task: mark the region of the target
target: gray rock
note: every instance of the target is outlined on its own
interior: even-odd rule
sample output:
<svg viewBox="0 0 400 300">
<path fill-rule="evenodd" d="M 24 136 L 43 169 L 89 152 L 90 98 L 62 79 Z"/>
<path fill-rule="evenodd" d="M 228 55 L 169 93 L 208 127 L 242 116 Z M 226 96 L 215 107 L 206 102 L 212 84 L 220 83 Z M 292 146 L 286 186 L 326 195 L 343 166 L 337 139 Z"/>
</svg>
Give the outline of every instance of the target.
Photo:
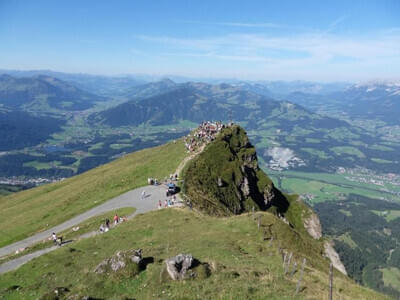
<svg viewBox="0 0 400 300">
<path fill-rule="evenodd" d="M 110 271 L 116 272 L 124 268 L 131 262 L 132 262 L 140 266 L 143 260 L 142 255 L 142 249 L 137 250 L 119 251 L 111 257 L 104 260 L 95 268 L 94 272 L 98 274 L 106 273 Z"/>
<path fill-rule="evenodd" d="M 265 188 L 263 192 L 264 199 L 264 203 L 267 205 L 269 205 L 274 198 L 275 198 L 275 194 L 272 187 L 267 187 L 269 188 Z"/>
<path fill-rule="evenodd" d="M 244 196 L 247 197 L 250 195 L 250 189 L 249 182 L 247 177 L 243 177 L 242 182 L 240 186 L 240 188 Z"/>
<path fill-rule="evenodd" d="M 173 280 L 181 280 L 187 278 L 191 276 L 188 271 L 191 267 L 193 262 L 193 256 L 190 254 L 178 254 L 177 256 L 167 259 L 166 262 L 167 271 L 170 276 Z"/>
</svg>

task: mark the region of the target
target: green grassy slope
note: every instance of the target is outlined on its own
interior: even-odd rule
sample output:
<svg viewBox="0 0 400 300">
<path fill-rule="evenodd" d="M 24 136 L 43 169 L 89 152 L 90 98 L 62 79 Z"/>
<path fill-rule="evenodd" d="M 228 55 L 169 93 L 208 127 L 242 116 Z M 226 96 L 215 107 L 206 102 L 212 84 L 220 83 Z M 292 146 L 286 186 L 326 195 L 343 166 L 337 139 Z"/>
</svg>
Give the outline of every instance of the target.
<svg viewBox="0 0 400 300">
<path fill-rule="evenodd" d="M 0 296 L 9 299 L 34 299 L 51 292 L 56 287 L 67 287 L 70 291 L 65 295 L 71 299 L 80 299 L 84 296 L 105 299 L 125 299 L 129 298 L 142 299 L 328 299 L 328 261 L 321 256 L 322 242 L 314 240 L 300 232 L 293 230 L 271 213 L 256 213 L 262 216 L 260 230 L 251 214 L 224 218 L 205 216 L 186 209 L 164 209 L 138 216 L 105 234 L 77 242 L 45 255 L 26 264 L 16 271 L 0 276 Z M 136 277 L 129 278 L 95 274 L 93 270 L 103 260 L 121 250 L 142 248 L 144 257 L 153 262 Z M 197 259 L 210 265 L 211 275 L 207 278 L 202 277 L 182 282 L 171 282 L 164 274 L 164 260 L 179 253 L 190 253 Z M 335 271 L 334 276 L 334 299 L 388 299 L 387 297 L 355 284 L 351 280 Z M 299 295 L 295 295 L 296 286 L 300 275 L 299 271 L 292 276 L 284 275 L 279 248 L 293 253 L 291 269 L 295 261 L 299 266 L 305 257 L 307 260 Z"/>
<path fill-rule="evenodd" d="M 147 184 L 147 177 L 163 178 L 173 172 L 186 155 L 185 148 L 181 139 L 175 143 L 171 142 L 161 146 L 140 151 L 127 155 L 108 164 L 99 167 L 77 176 L 72 177 L 61 182 L 46 185 L 4 197 L 0 200 L 0 247 L 25 238 L 37 232 L 61 223 L 107 200 L 130 190 Z"/>
</svg>

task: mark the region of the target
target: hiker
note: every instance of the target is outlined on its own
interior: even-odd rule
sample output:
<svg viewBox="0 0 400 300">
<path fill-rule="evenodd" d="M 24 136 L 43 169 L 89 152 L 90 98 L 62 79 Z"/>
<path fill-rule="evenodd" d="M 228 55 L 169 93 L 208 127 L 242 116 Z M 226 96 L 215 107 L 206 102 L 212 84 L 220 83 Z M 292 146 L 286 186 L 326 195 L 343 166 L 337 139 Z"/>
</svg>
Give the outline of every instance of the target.
<svg viewBox="0 0 400 300">
<path fill-rule="evenodd" d="M 164 203 L 164 206 L 165 208 L 169 206 L 168 205 L 167 198 Z"/>
<path fill-rule="evenodd" d="M 141 198 L 142 200 L 145 199 L 146 195 L 146 193 L 144 189 L 141 194 Z"/>
<path fill-rule="evenodd" d="M 158 209 L 161 209 L 162 208 L 162 204 L 161 200 L 159 200 L 158 207 Z"/>
<path fill-rule="evenodd" d="M 52 235 L 52 239 L 54 244 L 57 244 L 57 236 L 53 231 Z"/>
<path fill-rule="evenodd" d="M 53 231 L 52 235 L 52 239 L 54 244 L 60 246 L 62 245 L 62 237 L 57 237 L 57 236 Z"/>
<path fill-rule="evenodd" d="M 105 221 L 106 229 L 109 229 L 110 227 L 110 220 L 107 218 Z"/>
<path fill-rule="evenodd" d="M 119 218 L 117 214 L 115 214 L 114 218 L 113 218 L 115 226 L 116 224 L 117 226 L 119 219 Z"/>
<path fill-rule="evenodd" d="M 100 233 L 101 233 L 105 232 L 105 228 L 102 222 L 99 229 Z"/>
</svg>

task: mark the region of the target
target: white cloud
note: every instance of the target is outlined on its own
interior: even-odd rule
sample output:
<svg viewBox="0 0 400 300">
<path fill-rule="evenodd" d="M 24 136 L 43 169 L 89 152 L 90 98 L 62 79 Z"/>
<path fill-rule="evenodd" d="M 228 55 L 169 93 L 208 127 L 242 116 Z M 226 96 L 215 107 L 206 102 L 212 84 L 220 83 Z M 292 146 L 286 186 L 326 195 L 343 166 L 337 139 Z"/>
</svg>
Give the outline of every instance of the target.
<svg viewBox="0 0 400 300">
<path fill-rule="evenodd" d="M 272 36 L 265 34 L 230 34 L 212 37 L 195 39 L 164 36 L 137 36 L 138 40 L 158 45 L 158 49 L 166 56 L 174 56 L 197 57 L 205 63 L 213 61 L 229 61 L 233 63 L 248 62 L 250 70 L 255 63 L 271 70 L 275 68 L 281 70 L 296 71 L 302 69 L 314 70 L 315 78 L 332 70 L 336 76 L 342 67 L 346 77 L 357 79 L 358 75 L 366 76 L 358 73 L 368 70 L 379 73 L 370 76 L 385 75 L 385 69 L 390 66 L 392 70 L 388 70 L 388 75 L 399 77 L 400 63 L 400 30 L 395 29 L 372 33 L 368 35 L 362 35 L 354 36 L 329 33 L 336 25 L 343 21 L 345 17 L 341 17 L 334 21 L 325 32 L 321 33 L 314 32 L 281 36 Z"/>
</svg>

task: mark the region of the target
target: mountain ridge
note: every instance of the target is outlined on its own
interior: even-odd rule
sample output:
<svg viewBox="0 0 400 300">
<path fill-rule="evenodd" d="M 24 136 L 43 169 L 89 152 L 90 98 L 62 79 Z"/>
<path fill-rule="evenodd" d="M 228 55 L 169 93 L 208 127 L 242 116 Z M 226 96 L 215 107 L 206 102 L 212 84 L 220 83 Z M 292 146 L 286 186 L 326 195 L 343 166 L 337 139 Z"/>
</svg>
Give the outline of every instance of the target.
<svg viewBox="0 0 400 300">
<path fill-rule="evenodd" d="M 48 106 L 53 109 L 71 110 L 72 111 L 83 110 L 92 107 L 95 101 L 104 101 L 104 98 L 82 90 L 66 82 L 56 78 L 45 75 L 39 75 L 32 77 L 26 77 L 18 78 L 7 75 L 0 75 L 0 104 L 13 109 L 27 109 L 35 111 L 43 111 L 43 105 Z"/>
</svg>

